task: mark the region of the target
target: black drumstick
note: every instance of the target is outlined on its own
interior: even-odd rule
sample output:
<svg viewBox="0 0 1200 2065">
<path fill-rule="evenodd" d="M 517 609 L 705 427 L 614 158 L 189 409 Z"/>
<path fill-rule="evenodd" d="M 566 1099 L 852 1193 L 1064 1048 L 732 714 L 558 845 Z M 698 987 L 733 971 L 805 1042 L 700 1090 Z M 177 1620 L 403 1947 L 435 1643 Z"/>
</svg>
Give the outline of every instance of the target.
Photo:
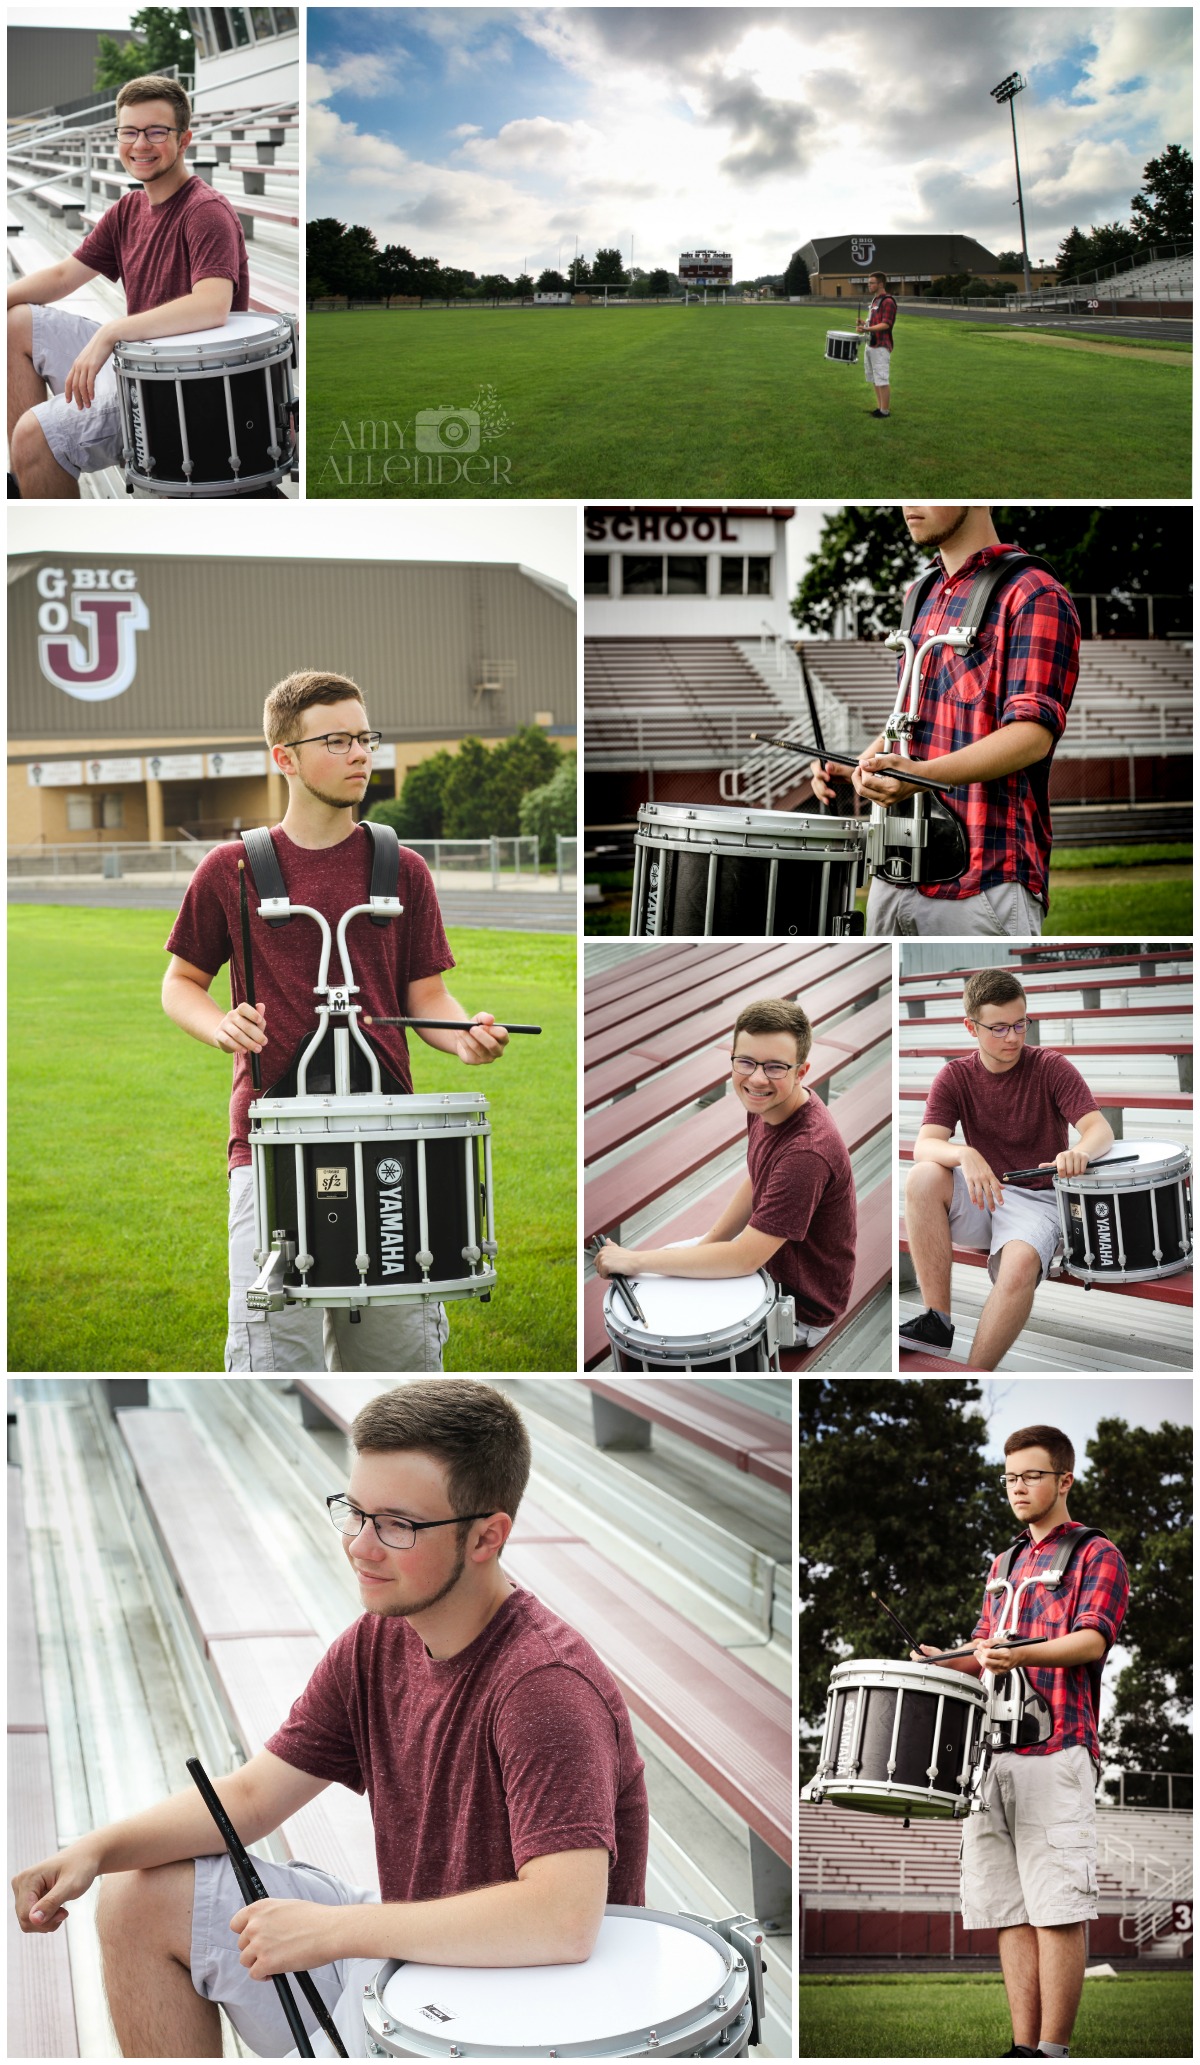
<svg viewBox="0 0 1200 2065">
<path fill-rule="evenodd" d="M 234 1827 L 199 1760 L 193 1757 L 186 1760 L 186 1766 L 223 1839 L 245 1904 L 250 1905 L 270 1897 Z M 330 2012 L 307 1971 L 298 1971 L 292 1975 L 317 2016 L 320 2026 L 341 2058 L 348 2056 Z M 273 1981 L 300 2055 L 310 2057 L 315 2055 L 286 1976 L 273 1974 Z"/>
<path fill-rule="evenodd" d="M 1055 1638 L 1048 1636 L 1036 1637 L 1019 1635 L 1014 1637 L 1000 1638 L 989 1645 L 994 1648 L 999 1649 L 1032 1646 Z M 944 1662 L 953 1658 L 974 1655 L 974 1643 L 932 1656 L 923 1656 L 920 1661 L 932 1664 Z"/>
<path fill-rule="evenodd" d="M 478 1025 L 472 1021 L 445 1021 L 428 1018 L 364 1016 L 363 1022 L 365 1026 L 380 1025 L 452 1030 L 458 1032 L 480 1030 L 504 1030 L 511 1034 L 528 1035 L 539 1035 L 542 1031 L 542 1026 L 529 1024 L 495 1024 L 491 1027 Z"/>
<path fill-rule="evenodd" d="M 870 1595 L 893 1622 L 912 1650 L 919 1650 L 921 1646 L 917 1639 L 912 1637 L 895 1614 L 881 1597 L 872 1588 Z"/>
<path fill-rule="evenodd" d="M 253 1008 L 256 1003 L 253 974 L 250 922 L 244 860 L 238 860 L 240 908 L 246 1001 Z M 251 1057 L 252 1086 L 257 1090 L 261 1089 L 261 1073 L 258 1052 L 252 1049 Z"/>
<path fill-rule="evenodd" d="M 631 1317 L 644 1326 L 648 1326 L 648 1321 L 633 1290 L 630 1280 L 624 1275 L 614 1274 L 607 1279 L 616 1286 L 625 1303 Z M 594 1257 L 603 1246 L 609 1244 L 609 1237 L 604 1235 L 596 1235 L 588 1245 Z"/>
<path fill-rule="evenodd" d="M 1001 1178 L 1002 1182 L 1013 1182 L 1020 1178 L 1044 1177 L 1053 1176 L 1055 1172 L 1054 1165 L 1047 1167 L 1021 1169 L 1004 1173 Z M 1136 1162 L 1140 1157 L 1136 1155 L 1104 1158 L 1090 1164 L 1086 1173 L 1091 1173 L 1094 1169 Z M 1071 1181 L 1069 1177 L 1063 1181 Z"/>
<path fill-rule="evenodd" d="M 749 737 L 757 743 L 786 752 L 797 758 L 828 761 L 853 769 L 859 766 L 858 758 L 831 751 L 821 752 L 819 748 L 807 742 L 765 738 L 761 734 L 752 732 Z M 878 778 L 896 780 L 943 796 L 952 788 L 969 786 L 969 784 L 945 784 L 917 774 L 884 768 L 876 770 L 865 770 Z"/>
</svg>

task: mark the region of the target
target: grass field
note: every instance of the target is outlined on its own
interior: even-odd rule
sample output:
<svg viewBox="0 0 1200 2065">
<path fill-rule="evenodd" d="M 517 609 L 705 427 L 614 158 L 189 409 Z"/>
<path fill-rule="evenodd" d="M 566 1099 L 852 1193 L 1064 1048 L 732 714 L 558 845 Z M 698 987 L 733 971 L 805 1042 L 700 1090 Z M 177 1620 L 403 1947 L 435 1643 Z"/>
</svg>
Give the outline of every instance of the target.
<svg viewBox="0 0 1200 2065">
<path fill-rule="evenodd" d="M 1058 849 L 1052 855 L 1050 905 L 1043 936 L 1070 936 L 1148 932 L 1167 935 L 1189 935 L 1193 929 L 1193 887 L 1192 848 L 1184 844 Z M 584 932 L 590 936 L 626 936 L 629 929 L 633 870 L 588 875 L 587 879 L 599 883 L 605 895 L 603 906 L 584 906 Z M 857 908 L 866 911 L 867 890 L 858 893 Z"/>
<path fill-rule="evenodd" d="M 1190 492 L 1191 356 L 1188 347 L 1137 357 L 1128 350 L 923 316 L 897 326 L 892 420 L 876 422 L 862 371 L 824 360 L 825 330 L 854 327 L 851 308 L 712 306 L 562 310 L 472 309 L 316 314 L 307 319 L 306 441 L 308 494 L 322 497 L 703 496 L 914 496 L 926 490 L 943 500 L 1005 497 L 1185 496 Z M 436 455 L 414 449 L 415 416 L 441 408 L 478 409 L 484 420 L 478 452 Z"/>
<path fill-rule="evenodd" d="M 182 1034 L 162 1013 L 159 995 L 169 914 L 15 905 L 9 909 L 9 1370 L 14 1371 L 209 1371 L 221 1369 L 226 1319 L 226 1146 L 231 1063 Z M 490 1100 L 500 1280 L 489 1305 L 452 1304 L 446 1368 L 471 1372 L 573 1369 L 576 1361 L 576 1247 L 575 946 L 573 937 L 451 929 L 457 966 L 447 980 L 464 1005 L 544 1025 L 540 1040 L 515 1039 L 503 1062 L 475 1071 L 413 1039 L 416 1090 L 482 1089 Z M 227 977 L 220 975 L 212 994 L 227 1000 Z"/>
<path fill-rule="evenodd" d="M 802 2058 L 847 2057 L 871 2059 L 1002 2057 L 1013 2039 L 1002 1981 L 973 1975 L 902 1973 L 868 1977 L 816 1976 L 800 1980 L 798 2055 Z M 1138 1974 L 1086 1981 L 1070 2048 L 1072 2059 L 1192 2057 L 1192 1985 L 1190 1975 Z"/>
</svg>

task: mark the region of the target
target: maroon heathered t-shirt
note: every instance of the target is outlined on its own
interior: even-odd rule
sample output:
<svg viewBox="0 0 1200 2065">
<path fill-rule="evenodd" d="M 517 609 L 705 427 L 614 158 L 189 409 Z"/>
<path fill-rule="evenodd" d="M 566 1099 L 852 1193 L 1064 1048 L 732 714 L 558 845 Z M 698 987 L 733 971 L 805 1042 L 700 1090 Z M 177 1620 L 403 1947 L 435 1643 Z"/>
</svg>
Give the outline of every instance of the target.
<svg viewBox="0 0 1200 2065">
<path fill-rule="evenodd" d="M 232 310 L 246 312 L 249 306 L 249 275 L 245 241 L 238 215 L 229 200 L 201 179 L 192 175 L 176 193 L 158 206 L 151 205 L 143 188 L 125 194 L 107 211 L 73 254 L 80 262 L 123 286 L 128 314 L 137 315 L 187 295 L 199 281 L 209 278 L 228 279 L 234 287 Z"/>
<path fill-rule="evenodd" d="M 236 1056 L 230 1110 L 229 1169 L 251 1165 L 248 1112 L 251 1101 L 283 1078 L 299 1046 L 316 1031 L 315 994 L 321 951 L 320 930 L 312 919 L 300 915 L 276 929 L 256 917 L 259 898 L 248 862 L 246 871 L 256 1003 L 265 1009 L 267 1045 L 261 1052 L 262 1093 L 254 1091 L 249 1054 Z M 401 844 L 398 895 L 404 911 L 386 927 L 375 927 L 364 914 L 347 927 L 347 947 L 363 1015 L 404 1015 L 409 985 L 454 967 L 430 871 L 421 857 Z M 241 940 L 238 860 L 247 856 L 241 839 L 216 847 L 195 869 L 165 949 L 213 976 L 229 960 L 234 1003 L 246 999 Z M 347 908 L 368 901 L 373 851 L 369 833 L 356 824 L 349 837 L 333 848 L 314 850 L 299 847 L 277 826 L 270 832 L 290 900 L 320 910 L 334 933 L 329 980 L 340 981 L 341 969 L 336 947 L 336 924 Z M 374 1027 L 366 1034 L 408 1092 L 413 1088 L 405 1033 L 396 1027 Z"/>
<path fill-rule="evenodd" d="M 814 1326 L 832 1325 L 850 1303 L 856 1257 L 856 1200 L 849 1156 L 836 1125 L 821 1100 L 812 1094 L 794 1116 L 773 1126 L 756 1113 L 748 1114 L 748 1164 L 753 1200 L 750 1224 L 755 1231 L 786 1237 L 766 1265 L 771 1275 L 795 1298 L 797 1319 Z"/>
<path fill-rule="evenodd" d="M 434 1660 L 405 1617 L 364 1614 L 335 1641 L 266 1748 L 297 1769 L 367 1794 L 372 1809 L 381 1895 L 385 1902 L 436 1899 L 512 1880 L 536 1856 L 603 1846 L 610 1855 L 608 1902 L 644 1906 L 649 1817 L 644 1771 L 622 1694 L 589 1643 L 527 1591 L 517 1588 L 469 1647 L 447 1660 Z"/>
<path fill-rule="evenodd" d="M 988 1072 L 976 1051 L 950 1060 L 938 1073 L 930 1087 L 922 1123 L 954 1130 L 960 1124 L 964 1141 L 984 1158 L 996 1176 L 1010 1169 L 1032 1168 L 1052 1159 L 1068 1146 L 1068 1127 L 1097 1108 L 1097 1099 L 1078 1070 L 1060 1053 L 1027 1044 L 1014 1068 L 1003 1075 Z M 1047 1188 L 1051 1181 L 1052 1171 L 1044 1179 L 1023 1181 L 1022 1188 Z"/>
</svg>

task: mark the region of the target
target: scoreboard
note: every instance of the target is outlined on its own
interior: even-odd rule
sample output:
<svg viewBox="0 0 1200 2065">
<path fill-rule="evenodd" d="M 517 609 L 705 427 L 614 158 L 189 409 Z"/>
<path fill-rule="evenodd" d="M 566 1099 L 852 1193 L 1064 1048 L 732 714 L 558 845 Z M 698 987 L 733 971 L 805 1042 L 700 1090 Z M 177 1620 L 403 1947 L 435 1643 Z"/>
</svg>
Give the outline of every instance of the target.
<svg viewBox="0 0 1200 2065">
<path fill-rule="evenodd" d="M 679 261 L 678 276 L 684 286 L 704 286 L 729 287 L 733 281 L 732 257 L 730 253 L 704 249 L 682 253 Z"/>
</svg>

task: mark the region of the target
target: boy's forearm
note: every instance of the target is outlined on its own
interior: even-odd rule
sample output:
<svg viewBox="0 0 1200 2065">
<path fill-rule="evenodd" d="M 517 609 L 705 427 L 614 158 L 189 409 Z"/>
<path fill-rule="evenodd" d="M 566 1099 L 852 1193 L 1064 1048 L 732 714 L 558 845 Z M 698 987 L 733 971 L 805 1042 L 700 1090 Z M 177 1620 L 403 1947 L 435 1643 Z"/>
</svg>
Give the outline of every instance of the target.
<svg viewBox="0 0 1200 2065">
<path fill-rule="evenodd" d="M 711 1229 L 703 1235 L 699 1245 L 732 1241 L 743 1231 L 748 1223 L 753 1205 L 751 1185 L 748 1176 L 740 1184 L 722 1213 Z"/>
<path fill-rule="evenodd" d="M 81 1840 L 93 1851 L 100 1874 L 151 1868 L 189 1858 L 223 1853 L 225 1846 L 208 1811 L 194 1786 L 141 1812 L 96 1831 Z M 261 1825 L 235 1774 L 214 1781 L 215 1789 L 244 1843 L 253 1843 L 270 1830 Z"/>
<path fill-rule="evenodd" d="M 60 299 L 69 289 L 65 286 L 60 266 L 54 265 L 9 283 L 7 293 L 7 306 L 11 308 L 28 304 L 43 305 Z"/>
<path fill-rule="evenodd" d="M 127 314 L 113 318 L 104 326 L 114 341 L 139 341 L 223 326 L 228 320 L 229 309 L 222 310 L 211 297 L 199 295 L 195 290 L 158 307 L 133 316 Z"/>
<path fill-rule="evenodd" d="M 210 993 L 192 981 L 168 979 L 164 984 L 162 993 L 163 1009 L 175 1024 L 205 1045 L 215 1046 L 214 1032 L 226 1014 Z"/>
<path fill-rule="evenodd" d="M 519 1880 L 434 1900 L 347 1907 L 329 1911 L 334 1957 L 373 1959 L 402 1958 L 417 1963 L 511 1967 L 581 1961 L 588 1953 L 538 1887 Z"/>
<path fill-rule="evenodd" d="M 924 762 L 923 770 L 932 778 L 952 786 L 1000 779 L 1044 759 L 1055 741 L 1045 727 L 1030 721 L 1020 721 L 1000 728 L 967 746 Z"/>
</svg>

